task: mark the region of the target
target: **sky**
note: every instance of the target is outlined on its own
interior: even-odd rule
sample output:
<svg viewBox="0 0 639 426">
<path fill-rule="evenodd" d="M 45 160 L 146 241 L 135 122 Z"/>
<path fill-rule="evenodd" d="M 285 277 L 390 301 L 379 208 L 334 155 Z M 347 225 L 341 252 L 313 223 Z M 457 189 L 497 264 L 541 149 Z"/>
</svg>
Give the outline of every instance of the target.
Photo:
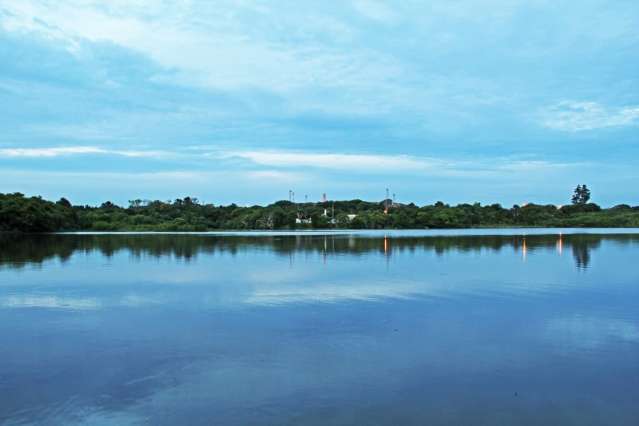
<svg viewBox="0 0 639 426">
<path fill-rule="evenodd" d="M 432 203 L 439 200 L 453 204 L 462 202 L 566 204 L 577 183 L 590 186 L 594 201 L 602 205 L 639 204 L 639 3 L 635 0 L 599 1 L 438 0 L 430 1 L 327 0 L 323 2 L 223 0 L 219 1 L 77 0 L 0 0 L 0 192 L 20 192 L 52 199 L 66 197 L 75 204 L 98 204 L 107 200 L 126 205 L 132 199 L 172 199 L 189 195 L 213 204 L 264 204 L 287 198 L 293 189 L 296 201 L 318 201 L 325 192 L 330 199 L 382 200 L 388 187 L 399 202 Z"/>
</svg>

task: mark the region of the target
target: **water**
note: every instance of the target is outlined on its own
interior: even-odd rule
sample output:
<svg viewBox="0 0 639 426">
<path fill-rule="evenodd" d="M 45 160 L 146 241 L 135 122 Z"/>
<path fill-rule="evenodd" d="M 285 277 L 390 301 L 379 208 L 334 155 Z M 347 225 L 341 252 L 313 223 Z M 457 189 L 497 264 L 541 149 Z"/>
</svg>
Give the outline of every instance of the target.
<svg viewBox="0 0 639 426">
<path fill-rule="evenodd" d="M 72 425 L 76 424 L 329 425 L 638 425 L 639 421 L 639 235 L 636 230 L 579 234 L 573 230 L 485 231 L 446 236 L 446 232 L 339 233 L 156 235 L 61 235 L 0 238 L 0 424 Z"/>
</svg>

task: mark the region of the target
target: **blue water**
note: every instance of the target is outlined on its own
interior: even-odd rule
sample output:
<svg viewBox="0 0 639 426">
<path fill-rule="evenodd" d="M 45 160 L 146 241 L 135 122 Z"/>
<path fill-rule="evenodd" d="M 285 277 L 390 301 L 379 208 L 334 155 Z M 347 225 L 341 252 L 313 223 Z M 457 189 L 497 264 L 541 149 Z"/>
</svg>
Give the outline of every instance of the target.
<svg viewBox="0 0 639 426">
<path fill-rule="evenodd" d="M 610 231 L 548 230 L 484 230 L 459 232 L 276 233 L 10 236 L 0 237 L 0 424 L 91 425 L 163 424 L 270 425 L 639 425 L 639 233 L 635 230 Z"/>
</svg>

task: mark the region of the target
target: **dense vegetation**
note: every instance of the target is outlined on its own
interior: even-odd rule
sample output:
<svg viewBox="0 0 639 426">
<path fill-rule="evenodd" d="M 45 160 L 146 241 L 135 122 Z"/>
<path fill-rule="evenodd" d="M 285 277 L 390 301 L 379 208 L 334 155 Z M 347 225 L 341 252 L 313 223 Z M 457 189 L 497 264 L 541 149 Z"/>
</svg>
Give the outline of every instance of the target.
<svg viewBox="0 0 639 426">
<path fill-rule="evenodd" d="M 223 206 L 199 203 L 197 199 L 188 197 L 170 202 L 133 200 L 125 208 L 106 201 L 100 207 L 86 206 L 73 206 L 64 198 L 54 203 L 38 197 L 26 197 L 20 193 L 0 194 L 0 231 L 41 232 L 84 230 L 109 231 L 199 231 L 227 229 L 287 229 L 328 228 L 381 229 L 494 227 L 639 227 L 639 206 L 620 205 L 604 210 L 594 203 L 580 202 L 558 208 L 553 205 L 530 204 L 505 208 L 498 204 L 484 205 L 477 203 L 452 206 L 441 202 L 420 207 L 414 204 L 394 204 L 389 200 L 370 202 L 360 200 L 301 203 L 282 201 L 266 206 L 241 207 L 234 204 Z"/>
</svg>

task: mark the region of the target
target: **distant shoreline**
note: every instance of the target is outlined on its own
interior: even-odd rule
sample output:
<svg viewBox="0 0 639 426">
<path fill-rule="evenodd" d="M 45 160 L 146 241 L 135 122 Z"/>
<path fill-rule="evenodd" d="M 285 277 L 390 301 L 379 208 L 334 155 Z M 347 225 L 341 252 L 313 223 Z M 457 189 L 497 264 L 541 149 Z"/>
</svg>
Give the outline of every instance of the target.
<svg viewBox="0 0 639 426">
<path fill-rule="evenodd" d="M 498 204 L 484 205 L 479 203 L 451 205 L 440 202 L 430 205 L 401 204 L 388 199 L 376 203 L 359 200 L 327 201 L 312 203 L 297 203 L 290 201 L 279 201 L 266 206 L 240 207 L 236 205 L 219 206 L 211 204 L 200 204 L 197 199 L 188 197 L 169 202 L 133 200 L 128 207 L 122 207 L 107 201 L 98 207 L 73 205 L 63 198 L 55 202 L 16 193 L 12 194 L 0 194 L 0 232 L 175 232 L 304 231 L 332 230 L 337 231 L 360 230 L 530 229 L 547 228 L 639 228 L 639 207 L 623 204 L 604 209 L 594 203 L 575 203 L 564 206 L 529 204 L 507 208 Z"/>
<path fill-rule="evenodd" d="M 593 227 L 567 228 L 561 227 L 479 227 L 475 228 L 451 228 L 429 229 L 378 229 L 374 230 L 358 229 L 309 229 L 287 230 L 225 230 L 203 231 L 63 231 L 44 234 L 49 235 L 176 235 L 231 236 L 235 235 L 242 236 L 288 236 L 321 235 L 392 236 L 435 236 L 444 235 L 448 236 L 465 235 L 469 236 L 512 235 L 551 235 L 562 234 L 566 235 L 585 234 L 639 234 L 639 227 L 613 227 L 609 228 Z"/>
<path fill-rule="evenodd" d="M 505 227 L 444 228 L 430 229 L 352 229 L 343 228 L 319 229 L 285 229 L 271 230 L 249 229 L 232 229 L 201 231 L 144 231 L 128 230 L 106 231 L 84 230 L 40 232 L 0 231 L 0 236 L 38 235 L 61 236 L 150 236 L 156 235 L 161 236 L 250 236 L 263 237 L 296 236 L 341 236 L 374 237 L 403 237 L 456 236 L 535 236 L 564 234 L 562 235 L 597 234 L 639 234 L 639 227 L 544 227 L 540 226 L 532 227 Z"/>
</svg>

